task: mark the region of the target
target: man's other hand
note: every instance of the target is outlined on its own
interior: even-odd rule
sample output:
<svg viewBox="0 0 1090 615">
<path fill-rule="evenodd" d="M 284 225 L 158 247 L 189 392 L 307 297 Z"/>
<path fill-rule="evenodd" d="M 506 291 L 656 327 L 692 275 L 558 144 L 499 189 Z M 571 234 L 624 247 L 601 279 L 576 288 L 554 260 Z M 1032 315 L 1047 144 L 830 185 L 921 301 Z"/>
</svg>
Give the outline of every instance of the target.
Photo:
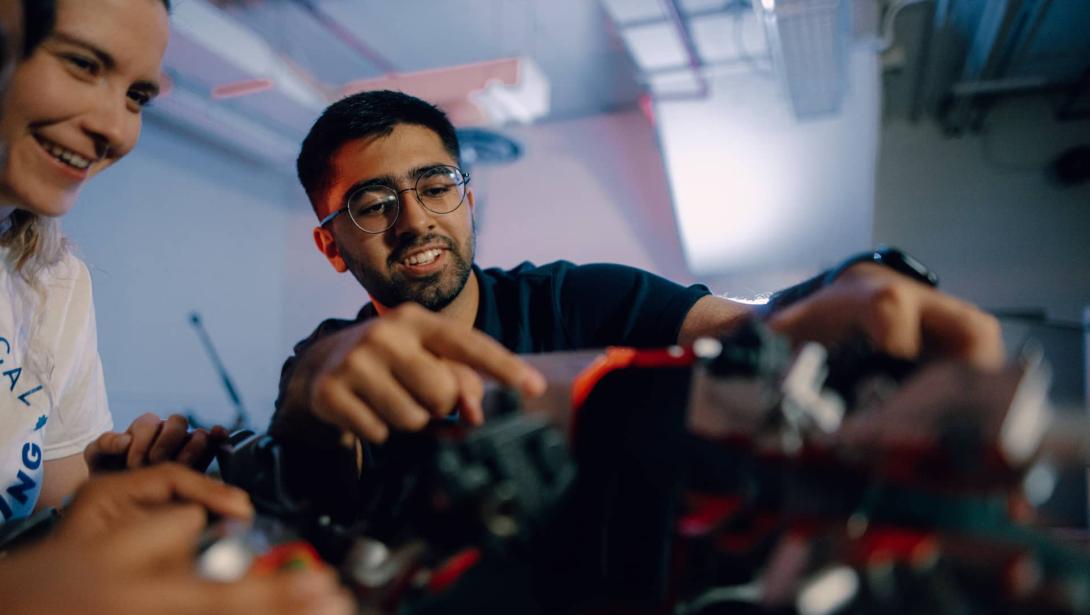
<svg viewBox="0 0 1090 615">
<path fill-rule="evenodd" d="M 964 360 L 978 367 L 992 369 L 1002 365 L 1005 355 L 998 321 L 974 306 L 954 298 L 878 264 L 860 263 L 846 270 L 831 284 L 808 298 L 773 315 L 769 321 L 771 327 L 797 341 L 816 341 L 828 346 L 836 346 L 861 335 L 877 350 L 895 356 L 912 359 L 951 358 Z"/>
</svg>

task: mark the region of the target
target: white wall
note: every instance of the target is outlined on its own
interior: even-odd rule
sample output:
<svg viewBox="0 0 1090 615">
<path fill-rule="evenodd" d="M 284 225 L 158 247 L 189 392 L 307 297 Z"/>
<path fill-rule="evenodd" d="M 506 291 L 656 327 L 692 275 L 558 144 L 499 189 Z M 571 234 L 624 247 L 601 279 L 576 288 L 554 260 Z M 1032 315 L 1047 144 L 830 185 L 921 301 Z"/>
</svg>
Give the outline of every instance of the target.
<svg viewBox="0 0 1090 615">
<path fill-rule="evenodd" d="M 879 69 L 873 50 L 854 49 L 845 64 L 849 87 L 836 114 L 797 120 L 779 82 L 766 71 L 748 69 L 708 77 L 709 95 L 704 99 L 660 102 L 655 106 L 688 265 L 696 274 L 741 277 L 832 262 L 869 244 L 874 193 L 874 173 L 881 107 Z"/>
<path fill-rule="evenodd" d="M 289 174 L 273 173 L 149 121 L 139 145 L 129 157 L 90 182 L 63 226 L 92 271 L 101 352 L 116 427 L 123 428 L 144 410 L 164 414 L 191 409 L 208 422 L 228 422 L 233 414 L 227 397 L 187 317 L 193 309 L 199 312 L 257 425 L 265 425 L 270 414 L 279 370 L 288 345 L 281 335 L 284 237 L 288 217 L 283 201 Z"/>
<path fill-rule="evenodd" d="M 281 259 L 283 285 L 281 335 L 286 342 L 280 353 L 286 358 L 295 343 L 309 335 L 322 320 L 329 318 L 352 318 L 368 300 L 366 293 L 350 273 L 338 274 L 316 248 L 312 238 L 312 231 L 318 221 L 304 193 L 292 174 L 292 185 L 289 191 Z"/>
<path fill-rule="evenodd" d="M 991 308 L 1042 307 L 1053 317 L 1078 321 L 1084 305 L 1090 304 L 1090 185 L 1064 189 L 1052 185 L 1043 174 L 1044 164 L 1068 146 L 1090 142 L 1090 122 L 1055 123 L 1051 118 L 1051 105 L 1041 98 L 1001 104 L 989 117 L 986 136 L 944 137 L 933 122 L 927 120 L 915 126 L 899 121 L 884 128 L 879 162 L 874 230 L 875 241 L 904 246 L 942 275 L 944 288 Z"/>
<path fill-rule="evenodd" d="M 483 266 L 513 266 L 525 260 L 542 263 L 564 258 L 577 263 L 598 262 L 619 262 L 673 277 L 687 277 L 672 213 L 665 174 L 653 126 L 639 110 L 509 129 L 505 131 L 524 145 L 524 157 L 510 165 L 477 167 L 474 181 L 480 191 L 478 261 Z"/>
</svg>

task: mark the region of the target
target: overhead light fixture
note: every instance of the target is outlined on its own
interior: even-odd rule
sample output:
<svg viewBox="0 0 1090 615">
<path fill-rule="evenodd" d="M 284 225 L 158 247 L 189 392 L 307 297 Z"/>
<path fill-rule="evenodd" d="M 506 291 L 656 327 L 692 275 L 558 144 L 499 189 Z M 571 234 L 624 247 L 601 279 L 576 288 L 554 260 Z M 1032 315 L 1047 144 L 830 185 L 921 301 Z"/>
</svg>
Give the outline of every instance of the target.
<svg viewBox="0 0 1090 615">
<path fill-rule="evenodd" d="M 837 0 L 762 0 L 760 9 L 776 72 L 798 118 L 806 118 L 834 113 L 839 110 L 847 87 L 846 81 L 849 28 L 845 2 Z"/>
</svg>

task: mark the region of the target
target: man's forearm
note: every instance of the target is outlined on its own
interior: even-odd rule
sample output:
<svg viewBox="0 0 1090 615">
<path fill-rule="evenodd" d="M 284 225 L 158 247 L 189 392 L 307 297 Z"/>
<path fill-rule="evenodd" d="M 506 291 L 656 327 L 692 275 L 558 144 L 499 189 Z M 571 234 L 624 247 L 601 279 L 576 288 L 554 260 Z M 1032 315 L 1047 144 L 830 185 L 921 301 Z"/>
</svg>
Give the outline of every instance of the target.
<svg viewBox="0 0 1090 615">
<path fill-rule="evenodd" d="M 754 312 L 751 306 L 713 295 L 708 295 L 699 300 L 690 310 L 682 324 L 681 330 L 678 337 L 678 344 L 685 346 L 691 345 L 697 338 L 704 337 L 720 338 L 728 334 L 747 319 L 753 316 Z"/>
</svg>

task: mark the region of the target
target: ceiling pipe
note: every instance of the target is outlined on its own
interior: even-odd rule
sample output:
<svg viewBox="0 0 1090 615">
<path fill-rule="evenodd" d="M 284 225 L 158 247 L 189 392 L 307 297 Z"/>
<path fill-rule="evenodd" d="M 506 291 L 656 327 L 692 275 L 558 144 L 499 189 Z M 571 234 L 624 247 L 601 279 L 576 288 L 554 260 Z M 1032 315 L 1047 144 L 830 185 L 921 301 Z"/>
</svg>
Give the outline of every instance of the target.
<svg viewBox="0 0 1090 615">
<path fill-rule="evenodd" d="M 371 46 L 366 43 L 335 19 L 320 8 L 314 0 L 294 0 L 295 3 L 306 11 L 320 24 L 328 30 L 341 42 L 364 58 L 368 62 L 380 70 L 385 78 L 395 78 L 399 71 L 396 66 L 387 57 Z"/>
<path fill-rule="evenodd" d="M 176 5 L 171 26 L 176 36 L 172 44 L 180 54 L 194 46 L 214 55 L 246 76 L 239 82 L 218 84 L 217 89 L 238 95 L 250 94 L 270 88 L 258 86 L 257 81 L 274 85 L 278 92 L 296 104 L 308 110 L 321 111 L 328 103 L 328 93 L 314 84 L 305 73 L 301 73 L 286 65 L 281 56 L 266 39 L 243 23 L 207 1 L 190 0 Z M 182 72 L 200 70 L 180 56 L 174 59 L 174 67 Z"/>
</svg>

